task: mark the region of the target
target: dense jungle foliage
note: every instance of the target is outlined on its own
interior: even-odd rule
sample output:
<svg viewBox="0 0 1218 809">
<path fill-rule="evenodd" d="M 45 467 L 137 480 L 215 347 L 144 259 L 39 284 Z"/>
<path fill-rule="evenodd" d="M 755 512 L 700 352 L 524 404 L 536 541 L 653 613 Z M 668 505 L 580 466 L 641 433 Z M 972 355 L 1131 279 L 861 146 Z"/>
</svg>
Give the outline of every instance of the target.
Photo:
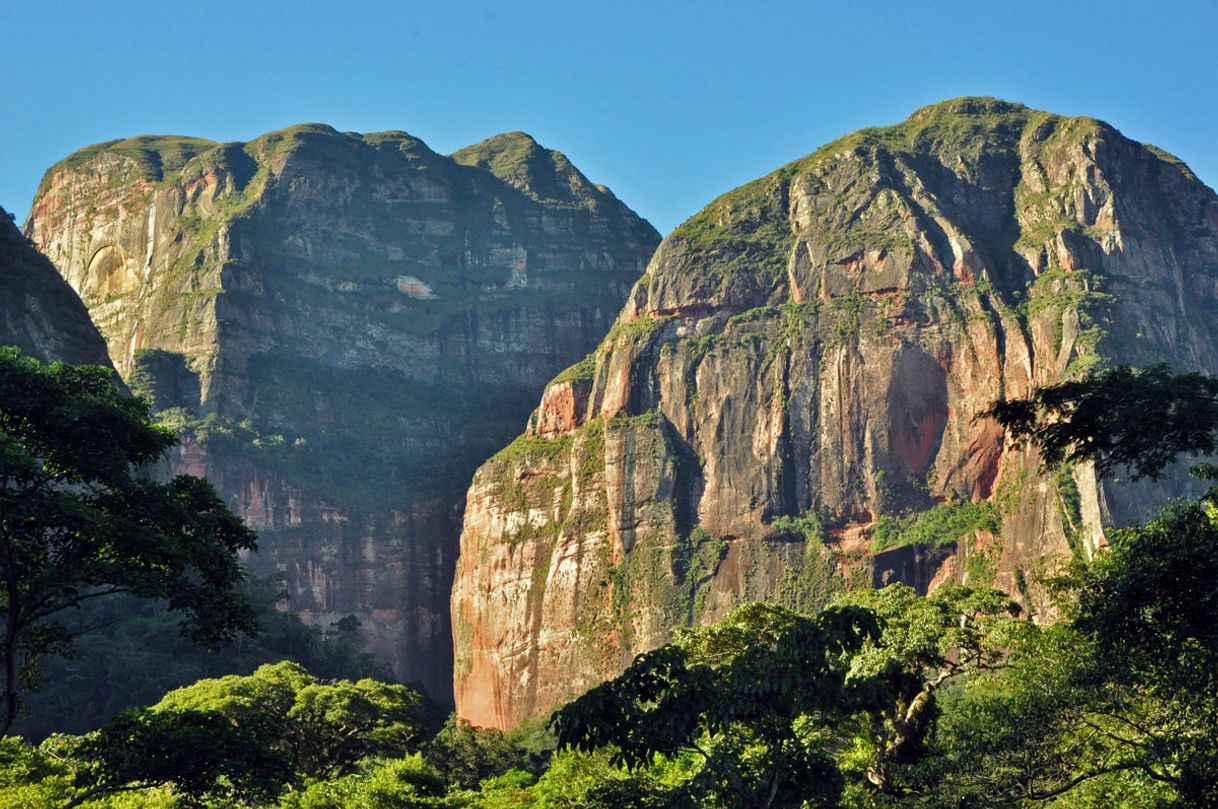
<svg viewBox="0 0 1218 809">
<path fill-rule="evenodd" d="M 150 483 L 131 470 L 154 459 L 172 439 L 149 424 L 143 406 L 120 393 L 100 371 L 43 366 L 9 352 L 0 354 L 0 546 L 4 554 L 7 688 L 21 716 L 0 742 L 0 807 L 432 807 L 510 809 L 517 807 L 1207 807 L 1218 801 L 1218 489 L 1195 502 L 1165 503 L 1154 521 L 1110 532 L 1108 550 L 1059 572 L 1051 582 L 1062 618 L 1050 627 L 1032 623 L 1006 593 L 984 588 L 944 587 L 923 598 L 904 585 L 844 593 L 814 616 L 764 604 L 744 605 L 712 627 L 677 630 L 673 643 L 638 657 L 627 670 L 541 721 L 506 734 L 436 720 L 416 690 L 392 682 L 358 651 L 353 625 L 323 635 L 275 612 L 273 588 L 245 581 L 232 566 L 237 550 L 253 543 L 206 487 Z M 1217 387 L 1202 378 L 1116 369 L 992 410 L 1014 438 L 1039 444 L 1049 459 L 1093 460 L 1153 476 L 1180 454 L 1212 452 L 1218 428 Z M 198 614 L 222 598 L 229 601 L 218 623 Z M 113 591 L 85 610 L 79 598 Z M 1213 481 L 1216 468 L 1202 463 L 1195 473 Z M 56 407 L 33 407 L 40 395 L 53 398 Z M 35 605 L 67 605 L 44 616 Z M 137 495 L 158 505 L 130 508 Z"/>
</svg>

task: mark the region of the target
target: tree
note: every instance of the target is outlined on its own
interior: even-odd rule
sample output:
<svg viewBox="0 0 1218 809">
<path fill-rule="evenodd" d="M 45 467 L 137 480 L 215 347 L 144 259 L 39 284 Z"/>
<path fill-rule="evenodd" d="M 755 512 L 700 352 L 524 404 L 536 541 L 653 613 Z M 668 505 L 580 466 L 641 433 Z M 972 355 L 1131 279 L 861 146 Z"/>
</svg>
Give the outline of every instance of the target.
<svg viewBox="0 0 1218 809">
<path fill-rule="evenodd" d="M 1120 689 L 1096 671 L 1097 653 L 1091 639 L 1066 622 L 1032 632 L 1008 657 L 1003 666 L 971 676 L 945 694 L 928 767 L 922 778 L 948 806 L 1022 807 L 1059 801 L 1068 807 L 1155 806 L 1167 793 L 1156 781 L 1143 776 L 1133 749 L 1113 738 L 1123 733 L 1122 720 L 1110 714 Z"/>
<path fill-rule="evenodd" d="M 252 675 L 203 680 L 167 694 L 153 710 L 191 710 L 216 712 L 238 726 L 248 729 L 265 749 L 284 754 L 294 781 L 332 778 L 353 773 L 361 760 L 371 756 L 400 756 L 412 752 L 421 740 L 420 695 L 406 687 L 372 680 L 320 682 L 297 663 L 287 662 L 260 666 Z"/>
<path fill-rule="evenodd" d="M 962 805 L 1017 806 L 1060 799 L 1068 806 L 1081 806 L 1089 793 L 1096 795 L 1097 805 L 1218 805 L 1218 631 L 1212 618 L 1218 605 L 1218 529 L 1212 508 L 1204 503 L 1168 504 L 1151 523 L 1114 530 L 1109 550 L 1071 573 L 1071 621 L 1028 634 L 1000 666 L 971 678 L 948 699 L 935 743 L 936 767 L 930 778 L 939 794 L 954 794 Z"/>
<path fill-rule="evenodd" d="M 35 748 L 12 736 L 0 741 L 0 804 L 10 798 L 28 798 L 35 805 L 72 807 L 123 793 L 140 793 L 136 802 L 164 800 L 166 805 L 267 805 L 287 789 L 299 799 L 292 806 L 446 806 L 446 782 L 416 753 L 406 762 L 377 762 L 375 756 L 399 758 L 414 752 L 420 733 L 419 696 L 405 687 L 368 680 L 319 682 L 295 663 L 262 666 L 252 675 L 205 680 L 167 694 L 156 706 L 125 711 L 96 730 L 80 736 L 54 735 Z"/>
<path fill-rule="evenodd" d="M 426 760 L 462 788 L 475 789 L 482 780 L 502 775 L 512 769 L 525 770 L 537 769 L 528 752 L 515 744 L 508 735 L 498 730 L 477 728 L 453 715 L 425 747 L 424 754 Z"/>
<path fill-rule="evenodd" d="M 256 629 L 251 608 L 237 590 L 244 577 L 236 553 L 255 548 L 256 537 L 229 511 L 207 481 L 183 475 L 163 484 L 142 477 L 139 470 L 157 460 L 177 439 L 151 423 L 146 405 L 117 388 L 110 369 L 54 363 L 47 367 L 11 348 L 0 348 L 0 604 L 3 610 L 4 716 L 0 734 L 7 734 L 18 714 L 20 690 L 36 685 L 39 661 L 47 655 L 71 655 L 74 640 L 62 617 L 89 601 L 119 593 L 163 601 L 181 616 L 180 629 L 197 642 L 211 647 Z"/>
<path fill-rule="evenodd" d="M 693 751 L 703 758 L 703 766 L 672 795 L 674 802 L 712 799 L 733 807 L 834 806 L 843 788 L 842 778 L 816 730 L 863 707 L 859 696 L 846 683 L 849 657 L 880 632 L 872 613 L 857 607 L 832 608 L 811 619 L 773 606 L 754 604 L 740 608 L 710 633 L 687 632 L 683 645 L 672 644 L 639 656 L 618 678 L 596 687 L 555 714 L 552 721 L 561 745 L 584 751 L 610 748 L 614 762 L 635 769 L 651 764 L 658 754 L 670 757 Z"/>
<path fill-rule="evenodd" d="M 101 796 L 171 786 L 186 805 L 213 799 L 227 801 L 268 800 L 278 793 L 285 779 L 286 761 L 265 747 L 249 732 L 215 711 L 133 710 L 119 715 L 98 730 L 79 738 L 63 737 L 62 751 L 79 762 L 74 793 L 63 806 L 67 809 Z"/>
<path fill-rule="evenodd" d="M 1095 654 L 1086 673 L 1106 684 L 1102 732 L 1124 747 L 1128 759 L 1151 778 L 1170 785 L 1191 805 L 1218 806 L 1218 622 L 1218 524 L 1213 491 L 1208 502 L 1166 505 L 1152 523 L 1114 531 L 1110 553 L 1101 555 L 1081 577 L 1075 626 L 1095 644 Z"/>
<path fill-rule="evenodd" d="M 941 688 L 955 679 L 1004 666 L 1010 649 L 1033 628 L 1017 618 L 1021 608 L 1005 594 L 997 590 L 947 586 L 923 598 L 907 585 L 897 584 L 876 590 L 861 590 L 841 594 L 834 603 L 864 608 L 876 614 L 883 628 L 879 636 L 868 640 L 851 660 L 849 678 L 857 687 L 877 690 L 869 702 L 872 708 L 863 714 L 870 748 L 863 776 L 878 791 L 902 794 L 905 786 L 897 782 L 895 770 L 917 764 L 927 755 L 930 738 L 938 712 L 937 696 Z"/>
<path fill-rule="evenodd" d="M 1085 740 L 1097 765 L 1079 767 L 1060 789 L 1067 789 L 1113 772 L 1134 771 L 1177 794 L 1187 805 L 1218 806 L 1218 628 L 1213 619 L 1218 607 L 1218 489 L 1211 489 L 1199 502 L 1164 505 L 1155 521 L 1112 531 L 1110 550 L 1087 565 L 1077 565 L 1071 581 L 1076 599 L 1072 627 L 1085 654 L 1067 679 L 1072 697 L 1057 715 L 1072 717 L 1059 739 Z M 1218 380 L 1194 373 L 1173 375 L 1164 365 L 1142 370 L 1116 368 L 1082 380 L 1040 389 L 1025 400 L 996 403 L 989 412 L 1018 439 L 1033 442 L 1050 465 L 1066 460 L 1091 460 L 1101 472 L 1124 466 L 1136 477 L 1156 477 L 1180 455 L 1212 455 L 1218 448 Z M 1209 481 L 1218 477 L 1218 466 L 1201 463 L 1193 472 Z"/>
<path fill-rule="evenodd" d="M 1047 464 L 1054 466 L 1066 461 L 1092 460 L 1101 474 L 1122 466 L 1130 468 L 1135 478 L 1158 477 L 1164 468 L 1181 455 L 1209 455 L 1218 451 L 1218 380 L 1195 373 L 1173 375 L 1166 365 L 1140 369 L 1118 366 L 1087 378 L 1039 388 L 1027 399 L 996 402 L 978 418 L 994 418 L 1015 440 L 1031 442 L 1039 448 Z"/>
<path fill-rule="evenodd" d="M 30 744 L 18 736 L 0 737 L 0 806 L 28 807 L 51 806 L 64 802 L 73 789 L 73 771 L 67 760 L 62 756 L 53 757 L 39 747 Z"/>
</svg>

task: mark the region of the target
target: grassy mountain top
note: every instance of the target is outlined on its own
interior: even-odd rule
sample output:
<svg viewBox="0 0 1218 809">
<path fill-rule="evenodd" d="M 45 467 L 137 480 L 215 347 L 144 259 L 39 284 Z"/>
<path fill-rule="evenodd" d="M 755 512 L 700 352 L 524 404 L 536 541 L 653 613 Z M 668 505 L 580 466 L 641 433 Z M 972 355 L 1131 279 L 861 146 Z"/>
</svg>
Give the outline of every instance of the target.
<svg viewBox="0 0 1218 809">
<path fill-rule="evenodd" d="M 526 133 L 517 131 L 498 135 L 453 153 L 451 157 L 458 163 L 483 168 L 534 198 L 581 206 L 591 199 L 607 194 L 607 190 L 603 190 L 592 184 L 561 152 L 545 149 Z"/>
<path fill-rule="evenodd" d="M 178 171 L 195 156 L 216 146 L 215 142 L 199 138 L 175 135 L 143 135 L 124 139 L 116 139 L 84 147 L 55 164 L 47 171 L 36 195 L 41 196 L 49 183 L 49 178 L 62 171 L 82 168 L 96 158 L 106 154 L 118 155 L 130 158 L 140 167 L 148 179 L 158 180 Z"/>
<path fill-rule="evenodd" d="M 412 161 L 421 161 L 442 171 L 460 170 L 461 165 L 481 169 L 540 202 L 581 208 L 616 199 L 607 187 L 591 183 L 562 153 L 544 148 L 525 132 L 514 132 L 497 135 L 445 157 L 434 152 L 421 139 L 400 130 L 371 133 L 341 132 L 324 123 L 302 123 L 264 134 L 248 142 L 217 143 L 204 139 L 181 136 L 146 135 L 95 144 L 82 148 L 52 166 L 45 174 L 35 199 L 49 190 L 51 178 L 65 171 L 88 171 L 97 159 L 115 155 L 133 160 L 135 176 L 159 182 L 185 171 L 199 173 L 216 167 L 238 175 L 242 186 L 260 165 L 279 164 L 288 157 L 297 154 L 325 162 L 330 167 L 358 170 L 374 152 L 373 160 L 390 159 L 394 151 Z M 131 179 L 130 167 L 123 178 Z"/>
<path fill-rule="evenodd" d="M 245 145 L 246 150 L 261 160 L 289 154 L 301 150 L 322 150 L 329 159 L 342 159 L 344 155 L 353 154 L 364 148 L 371 147 L 377 149 L 397 149 L 410 158 L 430 159 L 438 156 L 421 139 L 399 130 L 363 134 L 355 132 L 340 132 L 329 125 L 318 123 L 302 123 L 264 134 Z"/>
</svg>

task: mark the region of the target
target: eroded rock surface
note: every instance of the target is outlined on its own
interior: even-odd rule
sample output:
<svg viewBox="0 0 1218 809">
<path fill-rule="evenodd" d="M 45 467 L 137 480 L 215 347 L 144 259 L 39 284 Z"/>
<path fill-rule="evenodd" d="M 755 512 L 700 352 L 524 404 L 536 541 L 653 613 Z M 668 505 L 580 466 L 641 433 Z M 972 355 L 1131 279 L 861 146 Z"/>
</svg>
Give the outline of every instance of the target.
<svg viewBox="0 0 1218 809">
<path fill-rule="evenodd" d="M 463 495 L 475 466 L 518 433 L 546 380 L 597 345 L 659 241 L 658 233 L 602 187 L 593 185 L 559 153 L 543 149 L 524 133 L 505 134 L 444 157 L 403 131 L 360 135 L 304 124 L 244 143 L 219 144 L 183 137 L 142 137 L 88 147 L 48 170 L 25 230 L 85 301 L 122 375 L 184 433 L 177 469 L 207 475 L 260 536 L 260 552 L 249 560 L 256 573 L 283 573 L 290 607 L 307 619 L 327 624 L 352 613 L 359 618 L 370 645 L 405 680 L 420 681 L 440 699 L 451 692 L 450 582 L 455 564 Z"/>
<path fill-rule="evenodd" d="M 1179 161 L 1096 120 L 1056 116 L 992 99 L 961 99 L 922 109 L 897 127 L 859 131 L 716 200 L 665 239 L 597 352 L 548 387 L 526 433 L 478 470 L 468 495 L 452 606 L 456 649 L 455 690 L 460 715 L 477 725 L 505 728 L 547 711 L 622 669 L 636 654 L 669 640 L 671 627 L 712 621 L 743 600 L 764 599 L 814 609 L 836 588 L 906 581 L 925 591 L 952 581 L 994 584 L 1014 594 L 1042 621 L 1053 617 L 1039 580 L 1071 555 L 1090 555 L 1104 540 L 1104 527 L 1142 516 L 1181 482 L 1123 486 L 1084 467 L 1044 473 L 1034 452 L 1011 447 L 995 424 L 975 418 L 993 401 L 1080 374 L 1100 363 L 1156 363 L 1218 373 L 1218 198 Z"/>
</svg>

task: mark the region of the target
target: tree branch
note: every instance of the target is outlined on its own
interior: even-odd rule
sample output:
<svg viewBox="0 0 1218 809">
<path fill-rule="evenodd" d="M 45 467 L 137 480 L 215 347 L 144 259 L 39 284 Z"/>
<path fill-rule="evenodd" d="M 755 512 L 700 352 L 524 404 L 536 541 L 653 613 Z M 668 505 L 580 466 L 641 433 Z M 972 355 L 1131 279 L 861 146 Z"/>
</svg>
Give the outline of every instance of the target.
<svg viewBox="0 0 1218 809">
<path fill-rule="evenodd" d="M 28 623 L 44 619 L 64 610 L 79 606 L 87 600 L 128 592 L 128 587 L 124 585 L 119 585 L 111 588 L 82 594 L 49 607 L 34 612 L 27 616 Z"/>
<path fill-rule="evenodd" d="M 152 788 L 161 785 L 166 782 L 150 782 L 118 786 L 110 785 L 98 785 L 74 797 L 67 803 L 63 805 L 61 809 L 71 809 L 99 795 L 106 794 L 115 794 Z"/>
</svg>

